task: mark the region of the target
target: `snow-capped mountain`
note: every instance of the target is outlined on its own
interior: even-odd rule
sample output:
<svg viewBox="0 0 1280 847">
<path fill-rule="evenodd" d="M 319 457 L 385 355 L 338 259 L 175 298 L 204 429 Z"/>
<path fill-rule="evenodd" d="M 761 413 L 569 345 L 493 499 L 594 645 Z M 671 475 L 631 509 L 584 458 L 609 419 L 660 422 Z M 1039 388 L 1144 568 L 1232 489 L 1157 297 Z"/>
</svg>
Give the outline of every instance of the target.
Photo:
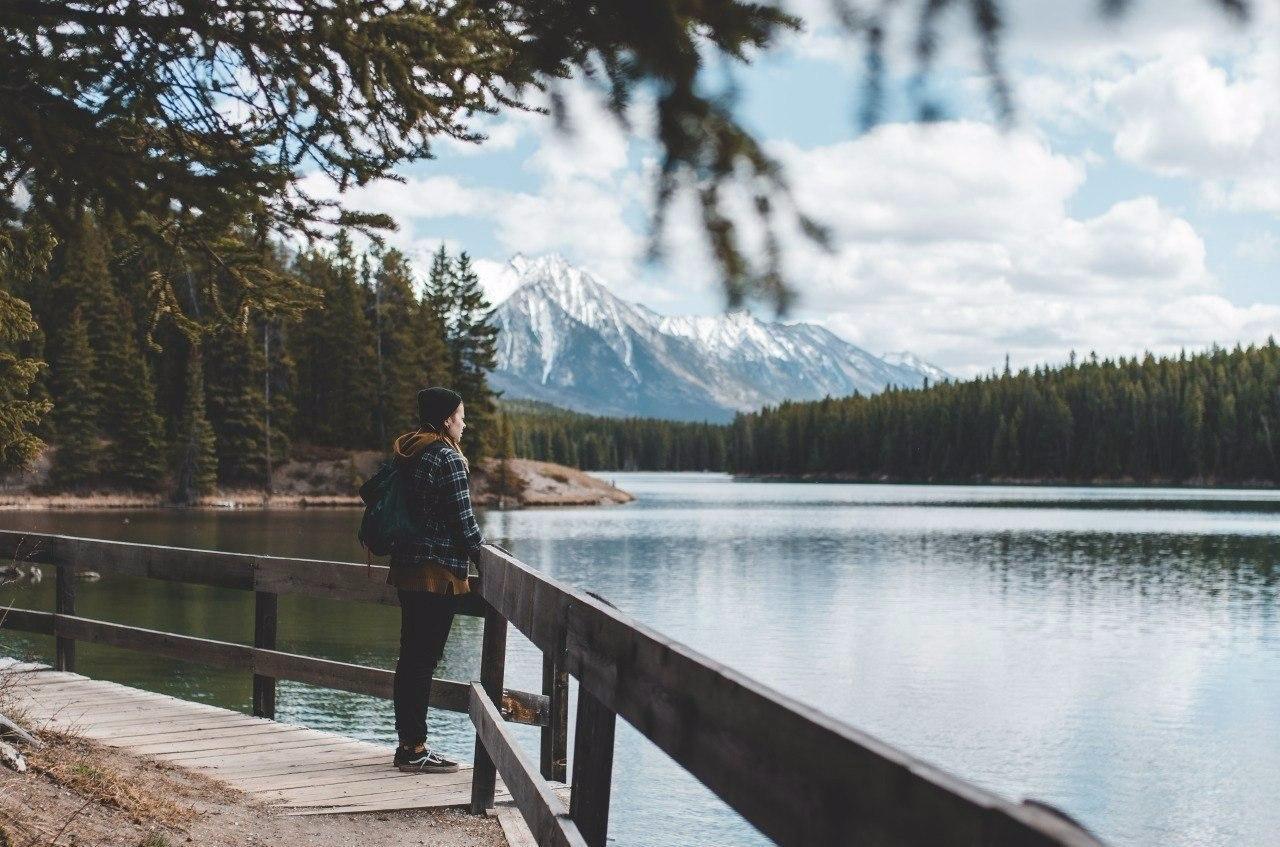
<svg viewBox="0 0 1280 847">
<path fill-rule="evenodd" d="M 890 364 L 915 370 L 930 380 L 930 384 L 950 379 L 950 374 L 936 366 L 907 351 L 883 353 L 880 358 Z"/>
<path fill-rule="evenodd" d="M 497 366 L 489 381 L 510 398 L 533 399 L 592 414 L 726 421 L 738 410 L 752 410 L 788 399 L 799 400 L 879 391 L 889 385 L 914 386 L 945 377 L 945 373 L 907 354 L 896 354 L 896 362 L 877 357 L 814 324 L 764 322 L 743 311 L 715 317 L 663 317 L 644 306 L 622 300 L 592 276 L 555 255 L 532 259 L 516 256 L 505 271 L 514 276 L 515 290 L 493 313 L 499 330 Z"/>
</svg>

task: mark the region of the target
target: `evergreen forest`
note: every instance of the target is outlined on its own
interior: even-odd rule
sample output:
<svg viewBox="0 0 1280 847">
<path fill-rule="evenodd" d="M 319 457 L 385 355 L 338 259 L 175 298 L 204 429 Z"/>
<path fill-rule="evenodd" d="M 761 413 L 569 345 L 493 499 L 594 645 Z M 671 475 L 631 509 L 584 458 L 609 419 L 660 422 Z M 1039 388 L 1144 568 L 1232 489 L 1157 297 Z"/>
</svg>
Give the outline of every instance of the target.
<svg viewBox="0 0 1280 847">
<path fill-rule="evenodd" d="M 727 470 L 730 466 L 728 453 L 731 430 L 726 425 L 637 418 L 614 418 L 591 416 L 568 411 L 543 403 L 518 400 L 502 400 L 501 406 L 504 417 L 509 418 L 515 456 L 568 465 L 585 470 L 619 470 L 674 471 Z"/>
<path fill-rule="evenodd" d="M 1262 345 L 1159 358 L 1072 358 L 1066 365 L 1010 371 L 968 381 L 948 381 L 925 388 L 802 403 L 789 403 L 738 416 L 732 424 L 731 468 L 743 474 L 821 475 L 873 480 L 960 482 L 1005 480 L 1138 483 L 1271 484 L 1280 480 L 1280 349 L 1273 339 Z"/>
<path fill-rule="evenodd" d="M 304 446 L 314 455 L 357 449 L 388 449 L 395 436 L 417 426 L 415 391 L 429 384 L 453 385 L 467 399 L 467 452 L 476 459 L 492 451 L 500 435 L 487 374 L 494 366 L 497 330 L 489 322 L 490 308 L 466 252 L 452 256 L 441 247 L 415 285 L 416 272 L 405 255 L 394 249 L 358 251 L 344 232 L 326 246 L 290 253 L 265 241 L 254 261 L 308 296 L 271 310 L 217 316 L 227 290 L 242 283 L 225 266 L 190 255 L 179 256 L 186 269 L 168 284 L 169 309 L 155 291 L 158 265 L 173 263 L 175 256 L 155 257 L 93 216 L 84 215 L 73 237 L 58 240 L 43 271 L 18 282 L 13 293 L 30 304 L 27 336 L 21 343 L 22 361 L 48 363 L 32 370 L 28 401 L 44 412 L 33 434 L 56 446 L 48 483 L 54 490 L 79 491 L 118 487 L 171 494 L 175 502 L 188 502 L 219 487 L 269 489 L 274 468 Z"/>
</svg>

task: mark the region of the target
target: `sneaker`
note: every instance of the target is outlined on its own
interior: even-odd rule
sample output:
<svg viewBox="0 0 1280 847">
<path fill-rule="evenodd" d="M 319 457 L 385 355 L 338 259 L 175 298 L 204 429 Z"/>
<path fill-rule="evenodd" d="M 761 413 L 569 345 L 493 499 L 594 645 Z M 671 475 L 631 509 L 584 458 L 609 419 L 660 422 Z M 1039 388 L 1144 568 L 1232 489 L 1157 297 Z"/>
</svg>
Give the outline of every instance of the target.
<svg viewBox="0 0 1280 847">
<path fill-rule="evenodd" d="M 409 751 L 402 747 L 397 747 L 394 758 L 394 766 L 403 772 L 420 773 L 451 773 L 459 770 L 458 764 L 427 748 L 416 751 Z"/>
</svg>

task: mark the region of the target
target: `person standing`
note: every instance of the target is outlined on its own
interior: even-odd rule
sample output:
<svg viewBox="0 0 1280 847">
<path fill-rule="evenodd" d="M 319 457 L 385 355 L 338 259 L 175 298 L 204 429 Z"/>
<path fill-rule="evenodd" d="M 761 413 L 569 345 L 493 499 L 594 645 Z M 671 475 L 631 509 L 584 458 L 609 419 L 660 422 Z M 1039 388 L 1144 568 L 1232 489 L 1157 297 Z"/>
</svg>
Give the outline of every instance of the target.
<svg viewBox="0 0 1280 847">
<path fill-rule="evenodd" d="M 391 550 L 388 583 L 396 588 L 401 608 L 400 650 L 396 665 L 393 688 L 395 725 L 398 741 L 393 763 L 401 771 L 430 773 L 455 772 L 459 765 L 427 747 L 427 713 L 433 674 L 442 655 L 461 596 L 469 592 L 469 561 L 476 559 L 485 541 L 474 514 L 469 491 L 469 466 L 460 444 L 465 427 L 463 398 L 457 392 L 441 387 L 430 387 L 417 392 L 419 429 L 399 436 L 394 443 L 394 460 L 403 464 L 407 503 L 421 534 Z"/>
</svg>

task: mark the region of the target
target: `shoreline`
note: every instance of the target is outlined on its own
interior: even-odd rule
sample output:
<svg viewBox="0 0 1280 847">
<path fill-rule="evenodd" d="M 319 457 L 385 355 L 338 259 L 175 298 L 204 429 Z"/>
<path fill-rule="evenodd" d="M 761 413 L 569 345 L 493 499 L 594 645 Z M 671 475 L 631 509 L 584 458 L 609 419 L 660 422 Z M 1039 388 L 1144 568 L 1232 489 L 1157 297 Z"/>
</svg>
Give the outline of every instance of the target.
<svg viewBox="0 0 1280 847">
<path fill-rule="evenodd" d="M 1185 481 L 1162 480 L 1104 479 L 1086 480 L 1060 479 L 987 478 L 962 480 L 948 479 L 947 480 L 877 477 L 838 473 L 768 474 L 730 474 L 735 481 L 813 483 L 835 483 L 877 485 L 909 485 L 943 487 L 1003 487 L 1036 488 L 1068 487 L 1073 488 L 1152 489 L 1164 488 L 1183 489 L 1270 491 L 1280 489 L 1277 483 L 1265 480 L 1255 480 L 1236 482 L 1217 482 L 1205 480 Z"/>
<path fill-rule="evenodd" d="M 364 504 L 357 493 L 337 490 L 330 484 L 316 486 L 311 490 L 300 490 L 303 474 L 294 473 L 281 479 L 293 489 L 271 493 L 254 489 L 227 489 L 206 496 L 193 503 L 175 504 L 166 493 L 103 490 L 80 493 L 39 493 L 20 486 L 0 490 L 0 512 L 29 511 L 102 511 L 136 509 L 187 511 L 279 510 L 363 508 Z M 489 459 L 474 470 L 471 481 L 473 503 L 478 508 L 506 510 L 521 508 L 595 506 L 629 503 L 635 499 L 633 495 L 582 471 L 558 464 L 522 459 L 510 459 L 511 480 L 518 490 L 510 494 L 500 494 L 492 489 L 498 466 L 497 460 Z M 373 470 L 361 467 L 357 472 L 367 477 Z M 327 484 L 334 475 L 321 476 Z"/>
</svg>

